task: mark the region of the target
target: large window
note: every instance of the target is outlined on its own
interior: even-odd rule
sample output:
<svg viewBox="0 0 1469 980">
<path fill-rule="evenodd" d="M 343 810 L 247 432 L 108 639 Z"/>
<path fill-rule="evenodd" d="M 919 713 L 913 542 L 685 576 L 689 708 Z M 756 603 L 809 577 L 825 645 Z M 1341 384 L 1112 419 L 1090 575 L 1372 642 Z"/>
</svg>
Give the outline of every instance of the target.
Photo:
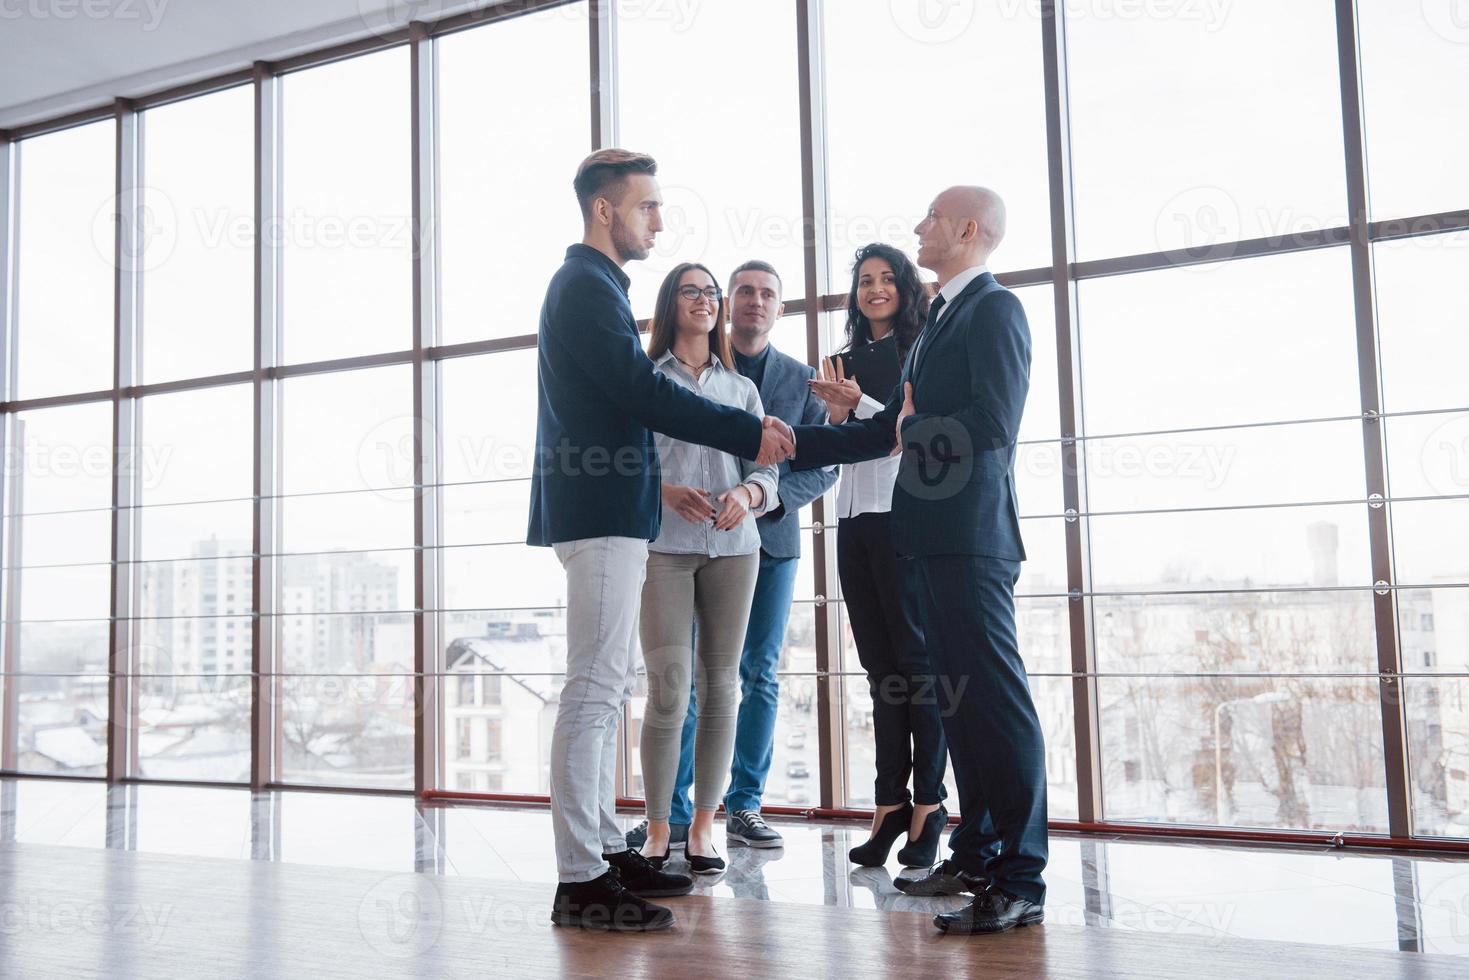
<svg viewBox="0 0 1469 980">
<path fill-rule="evenodd" d="M 18 372 L 17 397 L 27 398 L 102 389 L 112 386 L 115 226 L 115 124 L 100 122 L 22 141 L 17 158 L 21 178 L 15 209 L 19 225 L 15 313 L 16 359 L 26 367 Z"/>
<path fill-rule="evenodd" d="M 1006 238 L 991 264 L 998 270 L 1042 267 L 1050 264 L 1042 42 L 1037 5 L 957 4 L 927 8 L 921 3 L 863 0 L 826 6 L 825 30 L 829 269 L 831 293 L 847 291 L 854 251 L 877 239 L 916 252 L 914 228 L 940 190 L 959 184 L 981 184 L 1000 190 L 1009 209 Z"/>
<path fill-rule="evenodd" d="M 581 219 L 564 166 L 546 166 L 546 160 L 578 161 L 590 151 L 588 28 L 584 3 L 521 17 L 489 30 L 470 30 L 447 36 L 438 43 L 440 100 L 439 124 L 442 266 L 441 343 L 536 334 L 545 284 L 560 263 L 566 247 L 582 237 Z"/>
<path fill-rule="evenodd" d="M 81 775 L 103 775 L 107 755 L 110 539 L 112 414 L 110 401 L 16 413 L 6 419 L 5 562 L 3 614 L 7 672 L 5 745 L 10 764 L 20 771 Z"/>
<path fill-rule="evenodd" d="M 607 140 L 657 157 L 666 224 L 652 257 L 627 265 L 639 317 L 675 262 L 705 261 L 722 281 L 745 258 L 774 262 L 791 309 L 772 335 L 778 349 L 806 360 L 840 346 L 853 248 L 876 239 L 913 249 L 912 227 L 946 184 L 984 183 L 1008 201 L 1008 236 L 990 264 L 1025 306 L 1034 356 L 1015 469 L 1027 558 L 1015 591 L 1020 646 L 1045 733 L 1050 807 L 1054 818 L 1469 838 L 1469 404 L 1462 381 L 1469 254 L 1463 181 L 1466 33 L 1446 4 L 1315 4 L 1011 5 L 857 2 L 660 5 L 623 0 L 490 7 L 483 22 L 387 44 L 310 54 L 252 82 L 114 107 L 70 128 L 27 127 L 4 145 L 1 408 L 0 769 L 89 775 L 544 795 L 566 654 L 564 575 L 550 550 L 525 546 L 537 394 L 536 320 L 548 278 L 582 231 L 570 180 L 584 154 Z M 874 763 L 870 702 L 834 569 L 830 509 L 803 515 L 803 554 L 780 666 L 782 693 L 767 804 L 869 807 Z M 116 259 L 117 162 L 138 184 L 139 234 Z M 623 725 L 621 794 L 641 795 L 639 697 Z M 1349 236 L 1348 197 L 1368 201 L 1366 241 Z M 1361 50 L 1358 78 L 1337 61 L 1348 30 Z M 1078 760 L 1099 762 L 1100 795 L 1077 779 Z M 803 62 L 819 71 L 803 131 Z M 1390 786 L 1388 759 L 1406 752 L 1408 778 Z M 827 269 L 805 296 L 810 257 Z M 822 800 L 823 772 L 843 791 Z M 818 728 L 829 707 L 835 744 Z"/>
<path fill-rule="evenodd" d="M 242 86 L 143 112 L 143 209 L 141 378 L 145 383 L 247 370 L 252 367 L 253 305 L 253 89 Z"/>
<path fill-rule="evenodd" d="M 265 628 L 273 629 L 279 675 L 274 678 L 283 777 L 286 782 L 346 783 L 401 788 L 411 785 L 413 725 L 413 488 L 410 373 L 406 365 L 308 376 L 286 381 L 281 397 L 281 479 L 279 548 L 275 561 L 275 617 Z"/>
<path fill-rule="evenodd" d="M 1469 20 L 1460 4 L 1430 0 L 1415 5 L 1386 0 L 1357 0 L 1361 24 L 1361 58 L 1368 141 L 1370 200 L 1374 218 L 1400 218 L 1462 208 L 1466 205 L 1461 163 L 1469 153 L 1469 131 L 1460 123 L 1469 111 Z"/>
<path fill-rule="evenodd" d="M 1374 672 L 1375 658 L 1360 421 L 1345 420 L 1359 402 L 1348 258 L 1343 248 L 1085 281 L 1079 285 L 1089 535 L 1106 814 L 1117 818 L 1309 828 L 1387 829 L 1384 778 L 1376 754 L 1376 682 L 1333 675 Z M 1338 745 L 1360 726 L 1358 755 L 1340 755 Z"/>
<path fill-rule="evenodd" d="M 283 360 L 303 362 L 405 349 L 411 345 L 411 276 L 412 236 L 409 137 L 409 64 L 407 48 L 401 47 L 287 75 L 282 84 L 282 206 L 271 230 L 283 254 Z"/>
<path fill-rule="evenodd" d="M 134 590 L 130 612 L 134 640 L 128 665 L 138 707 L 137 776 L 246 782 L 250 768 L 249 735 L 253 625 L 251 545 L 252 391 L 247 384 L 149 396 L 139 402 L 137 451 L 133 455 L 136 493 L 137 560 L 132 566 Z"/>
<path fill-rule="evenodd" d="M 739 4 L 706 4 L 685 9 L 630 0 L 618 0 L 618 139 L 623 145 L 652 154 L 658 161 L 665 227 L 648 261 L 631 264 L 633 310 L 639 317 L 650 315 L 661 278 L 681 261 L 703 261 L 723 285 L 734 267 L 749 258 L 772 262 L 784 283 L 786 298 L 794 298 L 804 282 L 795 10 L 786 0 L 748 0 Z"/>
<path fill-rule="evenodd" d="M 1469 667 L 1469 522 L 1464 518 L 1469 491 L 1469 392 L 1453 376 L 1453 364 L 1464 362 L 1466 337 L 1454 324 L 1469 300 L 1469 234 L 1459 233 L 1387 243 L 1376 247 L 1384 402 L 1392 416 L 1385 420 L 1399 619 L 1399 639 L 1404 670 L 1416 675 L 1402 686 L 1408 722 L 1411 778 L 1415 819 L 1419 833 L 1443 836 L 1469 836 L 1469 683 L 1461 676 Z"/>
<path fill-rule="evenodd" d="M 1089 5 L 1067 20 L 1067 44 L 1078 257 L 1089 259 L 1196 246 L 1226 247 L 1235 240 L 1287 235 L 1345 223 L 1346 200 L 1333 8 L 1328 4 L 1283 4 L 1262 0 L 1243 0 L 1225 5 L 1163 4 L 1147 7 Z"/>
</svg>

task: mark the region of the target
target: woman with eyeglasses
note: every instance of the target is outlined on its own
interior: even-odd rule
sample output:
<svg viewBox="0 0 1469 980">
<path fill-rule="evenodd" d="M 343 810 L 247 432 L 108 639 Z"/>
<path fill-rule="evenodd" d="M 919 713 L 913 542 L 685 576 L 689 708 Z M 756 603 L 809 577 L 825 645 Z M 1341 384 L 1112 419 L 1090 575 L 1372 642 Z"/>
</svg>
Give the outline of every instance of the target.
<svg viewBox="0 0 1469 980">
<path fill-rule="evenodd" d="M 725 867 L 712 842 L 713 818 L 725 792 L 732 759 L 739 692 L 738 667 L 759 566 L 760 537 L 754 520 L 777 501 L 777 467 L 761 467 L 721 451 L 656 434 L 662 477 L 662 522 L 659 536 L 650 544 L 641 608 L 640 631 L 648 682 L 648 697 L 641 733 L 641 756 L 648 831 L 641 853 L 658 868 L 667 860 L 670 843 L 669 816 L 693 674 L 699 706 L 695 743 L 694 813 L 685 851 L 694 874 L 716 874 Z M 765 415 L 755 384 L 736 371 L 725 325 L 725 303 L 717 281 L 703 264 L 685 263 L 674 268 L 661 284 L 650 329 L 649 355 L 658 370 L 677 383 L 713 401 Z"/>
<path fill-rule="evenodd" d="M 900 456 L 842 466 L 838 495 L 838 572 L 858 657 L 867 675 L 872 702 L 876 771 L 873 820 L 869 841 L 850 849 L 849 858 L 859 866 L 882 866 L 898 836 L 908 836 L 897 858 L 906 866 L 931 866 L 949 814 L 943 805 L 946 746 L 932 672 L 914 602 L 904 597 L 910 583 L 890 539 L 890 509 Z M 894 334 L 901 364 L 924 327 L 930 302 L 916 267 L 900 249 L 874 242 L 857 250 L 847 306 L 846 338 L 848 351 Z M 880 411 L 892 392 L 863 391 L 859 378 L 845 377 L 841 364 L 822 359 L 820 377 L 810 382 L 815 393 L 827 403 L 831 423 L 841 424 L 850 417 L 867 418 Z"/>
</svg>

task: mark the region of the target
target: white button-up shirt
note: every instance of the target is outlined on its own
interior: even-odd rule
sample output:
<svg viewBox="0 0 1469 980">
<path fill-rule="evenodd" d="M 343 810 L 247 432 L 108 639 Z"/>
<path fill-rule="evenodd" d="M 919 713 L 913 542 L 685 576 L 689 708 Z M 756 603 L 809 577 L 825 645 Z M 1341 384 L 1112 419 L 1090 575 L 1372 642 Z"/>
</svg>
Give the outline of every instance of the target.
<svg viewBox="0 0 1469 980">
<path fill-rule="evenodd" d="M 885 513 L 891 510 L 893 489 L 901 462 L 901 456 L 889 456 L 842 466 L 837 495 L 837 518 L 848 518 L 867 513 Z M 883 404 L 864 394 L 852 413 L 857 419 L 868 419 L 882 410 Z"/>
<path fill-rule="evenodd" d="M 715 530 L 713 519 L 694 525 L 668 506 L 663 506 L 659 537 L 649 544 L 649 551 L 679 554 L 699 554 L 717 557 L 755 553 L 761 547 L 756 518 L 777 504 L 778 466 L 757 467 L 754 463 L 710 447 L 682 441 L 655 432 L 663 483 L 706 489 L 714 497 L 744 482 L 758 485 L 765 496 L 759 509 L 750 511 L 740 525 L 729 530 Z M 669 350 L 655 362 L 655 368 L 676 383 L 719 404 L 741 408 L 763 418 L 763 406 L 754 383 L 714 357 L 697 379 Z"/>
</svg>

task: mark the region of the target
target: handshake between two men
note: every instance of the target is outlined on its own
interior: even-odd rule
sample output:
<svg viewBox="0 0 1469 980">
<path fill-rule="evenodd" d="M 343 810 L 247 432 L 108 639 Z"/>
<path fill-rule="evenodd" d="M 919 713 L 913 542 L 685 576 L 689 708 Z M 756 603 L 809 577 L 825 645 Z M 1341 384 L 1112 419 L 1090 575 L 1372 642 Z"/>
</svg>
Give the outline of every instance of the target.
<svg viewBox="0 0 1469 980">
<path fill-rule="evenodd" d="M 759 454 L 755 460 L 757 466 L 768 466 L 787 461 L 795 456 L 795 439 L 793 431 L 789 425 L 774 415 L 765 415 L 762 422 L 762 436 Z M 895 423 L 895 443 L 891 455 L 896 456 L 902 452 L 902 429 L 907 418 L 915 413 L 911 381 L 904 383 L 904 403 Z M 823 383 L 813 380 L 813 388 Z"/>
<path fill-rule="evenodd" d="M 757 466 L 763 467 L 778 464 L 795 456 L 795 436 L 790 426 L 774 415 L 766 415 L 763 419 L 762 435 L 759 453 L 755 461 Z"/>
</svg>

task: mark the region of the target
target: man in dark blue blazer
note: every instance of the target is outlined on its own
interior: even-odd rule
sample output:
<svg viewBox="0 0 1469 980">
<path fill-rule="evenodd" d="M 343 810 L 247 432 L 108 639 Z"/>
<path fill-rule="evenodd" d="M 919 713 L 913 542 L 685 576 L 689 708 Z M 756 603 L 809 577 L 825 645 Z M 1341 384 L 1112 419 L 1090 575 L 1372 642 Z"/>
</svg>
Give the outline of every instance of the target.
<svg viewBox="0 0 1469 980">
<path fill-rule="evenodd" d="M 925 327 L 907 359 L 900 388 L 880 414 L 834 426 L 796 426 L 796 469 L 903 454 L 892 502 L 892 532 L 897 553 L 913 562 L 921 616 L 939 689 L 940 706 L 959 795 L 961 822 L 949 839 L 952 855 L 923 878 L 898 882 L 909 894 L 976 894 L 969 907 L 935 917 L 938 928 L 953 933 L 997 932 L 1042 921 L 1045 890 L 1042 873 L 1047 861 L 1046 790 L 1043 736 L 1016 638 L 1013 591 L 1025 553 L 1020 535 L 1014 473 L 1017 436 L 1029 382 L 1032 343 L 1020 301 L 996 282 L 984 265 L 1004 234 L 1004 206 L 997 194 L 980 187 L 954 187 L 937 196 L 919 227 L 919 264 L 936 272 L 939 288 Z"/>
<path fill-rule="evenodd" d="M 644 351 L 628 300 L 625 262 L 646 258 L 662 225 L 655 162 L 645 155 L 607 148 L 582 162 L 574 183 L 586 226 L 583 242 L 570 247 L 546 294 L 539 325 L 537 456 L 532 478 L 528 544 L 553 547 L 566 573 L 566 679 L 560 695 L 551 748 L 550 785 L 559 882 L 551 920 L 556 924 L 623 931 L 649 931 L 673 925 L 672 911 L 643 899 L 690 892 L 691 878 L 662 873 L 625 844 L 615 811 L 617 725 L 630 693 L 638 658 L 638 616 L 649 541 L 658 536 L 661 516 L 660 467 L 652 430 L 768 465 L 784 461 L 793 449 L 789 427 L 774 416 L 760 417 L 701 398 L 657 372 Z"/>
</svg>

